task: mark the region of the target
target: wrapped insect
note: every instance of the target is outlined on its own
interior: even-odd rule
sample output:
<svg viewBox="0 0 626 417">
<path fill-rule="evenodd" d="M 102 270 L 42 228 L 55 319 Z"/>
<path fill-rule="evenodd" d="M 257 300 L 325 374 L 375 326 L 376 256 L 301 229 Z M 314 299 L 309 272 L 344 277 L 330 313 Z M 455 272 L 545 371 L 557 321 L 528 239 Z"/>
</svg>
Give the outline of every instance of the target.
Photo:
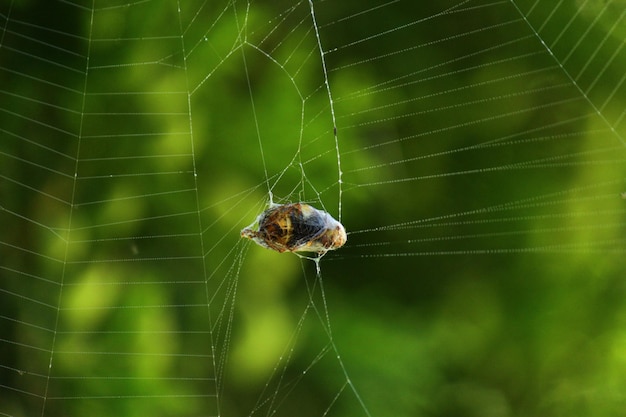
<svg viewBox="0 0 626 417">
<path fill-rule="evenodd" d="M 258 216 L 255 222 L 241 231 L 241 236 L 252 240 L 259 245 L 278 252 L 316 252 L 321 256 L 328 251 L 337 249 L 344 245 L 347 239 L 345 228 L 328 213 L 303 203 L 281 204 L 274 204 Z"/>
</svg>

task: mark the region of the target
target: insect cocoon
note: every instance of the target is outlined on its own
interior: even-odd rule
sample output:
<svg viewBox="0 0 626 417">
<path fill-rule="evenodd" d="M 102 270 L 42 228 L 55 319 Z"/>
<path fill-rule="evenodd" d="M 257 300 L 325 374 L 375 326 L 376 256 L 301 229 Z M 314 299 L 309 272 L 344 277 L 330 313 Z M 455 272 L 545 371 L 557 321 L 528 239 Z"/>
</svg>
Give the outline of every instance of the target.
<svg viewBox="0 0 626 417">
<path fill-rule="evenodd" d="M 294 204 L 273 205 L 258 216 L 255 222 L 241 231 L 241 236 L 252 240 L 259 245 L 278 252 L 316 252 L 321 255 L 328 251 L 337 249 L 344 245 L 347 239 L 345 228 L 328 213 L 303 203 L 292 203 Z"/>
</svg>

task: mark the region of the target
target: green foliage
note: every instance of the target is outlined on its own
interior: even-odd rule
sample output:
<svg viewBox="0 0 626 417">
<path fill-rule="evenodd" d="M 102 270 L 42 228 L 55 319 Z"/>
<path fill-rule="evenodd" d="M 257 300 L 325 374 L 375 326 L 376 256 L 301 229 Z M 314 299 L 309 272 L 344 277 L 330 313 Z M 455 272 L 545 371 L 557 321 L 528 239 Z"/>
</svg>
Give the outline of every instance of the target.
<svg viewBox="0 0 626 417">
<path fill-rule="evenodd" d="M 6 31 L 0 49 L 4 98 L 1 132 L 0 239 L 2 342 L 0 415 L 168 416 L 269 414 L 277 406 L 281 415 L 365 415 L 351 383 L 373 416 L 615 416 L 624 409 L 626 386 L 623 218 L 624 143 L 623 100 L 615 90 L 623 78 L 621 46 L 623 26 L 611 26 L 605 11 L 593 26 L 603 2 L 592 2 L 565 33 L 555 22 L 537 31 L 554 6 L 545 1 L 530 13 L 524 2 L 479 8 L 469 16 L 459 12 L 419 21 L 443 5 L 408 2 L 361 15 L 362 2 L 315 2 L 328 71 L 325 78 L 307 4 L 239 3 L 223 8 L 196 2 L 143 3 L 94 10 L 55 8 L 29 2 L 13 2 L 13 10 L 1 5 Z M 312 262 L 246 245 L 238 235 L 267 205 L 270 186 L 275 202 L 307 201 L 336 215 L 341 200 L 342 220 L 350 234 L 345 248 L 322 259 L 323 294 Z M 595 47 L 606 38 L 597 53 L 605 68 L 587 68 Z M 62 50 L 31 50 L 31 37 Z M 330 86 L 338 131 L 336 145 L 326 80 Z M 558 19 L 566 23 L 576 12 L 571 1 Z M 56 67 L 30 61 L 33 56 L 64 64 Z M 360 43 L 369 36 L 393 29 L 387 36 Z M 556 47 L 548 55 L 539 38 Z M 576 54 L 567 55 L 578 40 L 583 44 Z M 31 19 L 38 23 L 26 29 L 19 23 Z M 529 15 L 523 21 L 513 4 Z M 413 31 L 399 29 L 418 21 Z M 355 21 L 337 21 L 348 13 Z"/>
</svg>

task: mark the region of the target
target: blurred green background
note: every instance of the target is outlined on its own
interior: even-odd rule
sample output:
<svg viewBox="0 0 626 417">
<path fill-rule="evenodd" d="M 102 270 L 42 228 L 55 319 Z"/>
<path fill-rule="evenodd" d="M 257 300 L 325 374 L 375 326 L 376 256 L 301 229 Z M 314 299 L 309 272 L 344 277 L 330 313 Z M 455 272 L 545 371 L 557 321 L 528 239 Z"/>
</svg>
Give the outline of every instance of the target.
<svg viewBox="0 0 626 417">
<path fill-rule="evenodd" d="M 314 27 L 309 2 L 99 2 L 78 5 L 66 2 L 4 1 L 1 6 L 0 112 L 0 415 L 181 416 L 216 415 L 347 416 L 619 416 L 626 407 L 626 316 L 624 268 L 625 89 L 624 17 L 618 2 L 433 2 L 312 2 L 318 26 Z M 275 202 L 308 201 L 340 218 L 349 233 L 347 246 L 324 257 L 318 277 L 313 262 L 268 251 L 240 239 L 239 234 L 267 206 L 270 187 Z M 321 64 L 318 35 L 327 69 Z"/>
</svg>

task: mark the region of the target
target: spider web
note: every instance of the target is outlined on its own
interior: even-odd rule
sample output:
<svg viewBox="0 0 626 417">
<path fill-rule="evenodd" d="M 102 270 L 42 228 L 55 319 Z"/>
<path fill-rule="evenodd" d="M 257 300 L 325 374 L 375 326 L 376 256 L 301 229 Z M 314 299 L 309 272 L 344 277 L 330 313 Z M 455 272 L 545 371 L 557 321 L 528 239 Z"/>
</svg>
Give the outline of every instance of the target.
<svg viewBox="0 0 626 417">
<path fill-rule="evenodd" d="M 360 2 L 128 1 L 4 2 L 0 7 L 0 217 L 3 227 L 0 237 L 0 415 L 355 416 L 402 415 L 617 415 L 624 404 L 624 298 L 626 105 L 625 5 L 623 1 L 449 1 L 420 4 L 401 0 Z M 319 263 L 265 250 L 239 238 L 239 232 L 270 204 L 304 201 L 341 219 L 349 233 L 347 246 L 324 256 Z"/>
</svg>

